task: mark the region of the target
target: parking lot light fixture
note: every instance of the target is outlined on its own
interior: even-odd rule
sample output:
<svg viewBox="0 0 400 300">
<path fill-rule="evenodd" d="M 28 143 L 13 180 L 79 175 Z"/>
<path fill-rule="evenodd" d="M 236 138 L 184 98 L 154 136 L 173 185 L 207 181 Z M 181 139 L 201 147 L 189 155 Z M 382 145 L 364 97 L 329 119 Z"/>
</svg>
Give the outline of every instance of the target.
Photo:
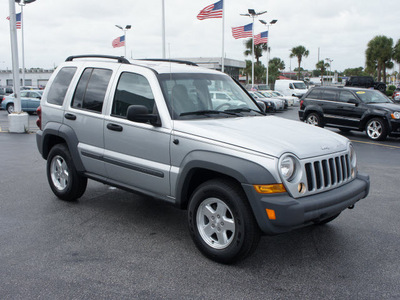
<svg viewBox="0 0 400 300">
<path fill-rule="evenodd" d="M 118 28 L 121 29 L 124 33 L 124 56 L 126 59 L 126 43 L 127 45 L 126 36 L 126 31 L 130 29 L 131 29 L 131 25 L 126 25 L 124 29 L 123 27 L 119 25 L 114 25 Z"/>
<path fill-rule="evenodd" d="M 268 23 L 267 21 L 263 20 L 259 20 L 262 24 L 267 26 L 268 35 L 267 48 L 267 57 L 266 74 L 266 84 L 267 86 L 269 82 L 268 76 L 269 78 L 269 69 L 270 51 L 270 31 L 269 27 L 272 25 L 276 24 L 277 21 L 279 21 L 275 19 Z"/>
</svg>

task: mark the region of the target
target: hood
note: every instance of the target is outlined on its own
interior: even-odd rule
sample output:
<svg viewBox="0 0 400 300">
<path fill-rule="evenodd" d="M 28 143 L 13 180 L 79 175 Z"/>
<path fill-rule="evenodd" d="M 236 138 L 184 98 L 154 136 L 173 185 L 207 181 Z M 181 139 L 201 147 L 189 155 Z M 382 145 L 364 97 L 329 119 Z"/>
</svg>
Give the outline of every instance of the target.
<svg viewBox="0 0 400 300">
<path fill-rule="evenodd" d="M 280 157 L 283 153 L 290 152 L 294 154 L 301 159 L 342 151 L 347 149 L 348 139 L 331 131 L 300 122 L 272 116 L 259 116 L 255 117 L 228 118 L 216 119 L 184 120 L 174 121 L 174 128 L 177 134 L 180 132 L 212 140 L 269 155 L 276 157 Z"/>
<path fill-rule="evenodd" d="M 368 106 L 374 107 L 380 109 L 384 109 L 388 111 L 393 112 L 397 111 L 400 112 L 400 104 L 390 103 L 369 103 Z"/>
</svg>

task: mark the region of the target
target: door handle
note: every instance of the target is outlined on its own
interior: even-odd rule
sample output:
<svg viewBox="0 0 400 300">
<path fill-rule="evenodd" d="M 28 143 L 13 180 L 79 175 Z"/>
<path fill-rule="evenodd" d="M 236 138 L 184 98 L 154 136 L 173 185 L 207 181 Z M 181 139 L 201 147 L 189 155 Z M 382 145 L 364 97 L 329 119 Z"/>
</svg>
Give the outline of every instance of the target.
<svg viewBox="0 0 400 300">
<path fill-rule="evenodd" d="M 113 131 L 117 131 L 119 132 L 123 131 L 123 127 L 119 125 L 111 123 L 108 123 L 107 126 L 108 129 Z"/>
<path fill-rule="evenodd" d="M 72 120 L 76 120 L 76 115 L 70 113 L 66 113 L 65 116 L 66 119 Z"/>
</svg>

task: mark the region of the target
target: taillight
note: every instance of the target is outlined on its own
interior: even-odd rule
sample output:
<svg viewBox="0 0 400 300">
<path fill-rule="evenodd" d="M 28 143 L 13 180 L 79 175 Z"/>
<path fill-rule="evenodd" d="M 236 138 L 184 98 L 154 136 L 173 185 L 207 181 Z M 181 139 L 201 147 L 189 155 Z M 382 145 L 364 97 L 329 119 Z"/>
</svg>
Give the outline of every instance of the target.
<svg viewBox="0 0 400 300">
<path fill-rule="evenodd" d="M 42 113 L 41 112 L 41 106 L 39 106 L 36 111 L 37 113 L 38 118 L 36 122 L 36 124 L 40 130 L 42 129 L 41 126 L 42 125 L 41 122 Z"/>
<path fill-rule="evenodd" d="M 304 100 L 300 100 L 300 108 L 303 107 Z"/>
</svg>

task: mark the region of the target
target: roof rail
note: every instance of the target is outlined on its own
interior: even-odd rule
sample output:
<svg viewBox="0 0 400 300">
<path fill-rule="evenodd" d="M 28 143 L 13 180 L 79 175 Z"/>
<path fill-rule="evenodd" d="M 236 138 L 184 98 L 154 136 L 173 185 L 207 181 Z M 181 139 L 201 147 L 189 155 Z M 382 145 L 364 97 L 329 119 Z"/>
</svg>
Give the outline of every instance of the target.
<svg viewBox="0 0 400 300">
<path fill-rule="evenodd" d="M 130 62 L 125 58 L 121 56 L 100 55 L 94 55 L 91 54 L 87 55 L 80 55 L 70 56 L 64 61 L 73 61 L 74 59 L 81 58 L 98 58 L 109 59 L 113 59 L 117 60 L 118 63 L 130 64 Z"/>
<path fill-rule="evenodd" d="M 151 61 L 168 62 L 177 63 L 189 65 L 194 66 L 198 66 L 197 64 L 190 61 L 179 60 L 171 59 L 139 59 L 137 60 L 147 61 Z"/>
</svg>

